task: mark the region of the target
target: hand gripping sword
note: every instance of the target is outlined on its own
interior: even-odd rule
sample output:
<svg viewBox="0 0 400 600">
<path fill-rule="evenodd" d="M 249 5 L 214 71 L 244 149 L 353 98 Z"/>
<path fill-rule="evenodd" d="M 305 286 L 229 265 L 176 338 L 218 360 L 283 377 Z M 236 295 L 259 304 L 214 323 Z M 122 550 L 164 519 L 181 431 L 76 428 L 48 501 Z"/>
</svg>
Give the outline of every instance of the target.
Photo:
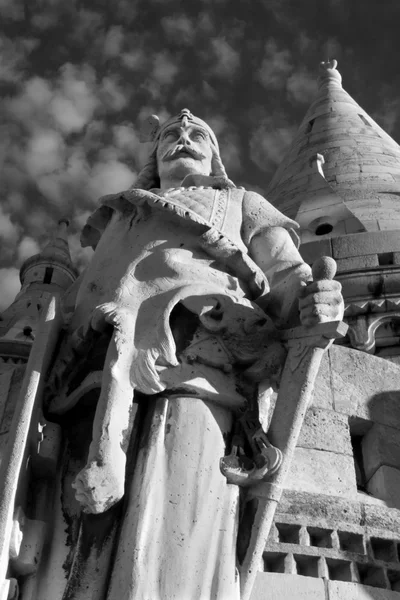
<svg viewBox="0 0 400 600">
<path fill-rule="evenodd" d="M 243 560 L 240 566 L 241 600 L 249 600 L 276 510 L 292 460 L 306 412 L 308 408 L 323 354 L 331 345 L 335 339 L 342 337 L 346 334 L 348 326 L 343 321 L 333 321 L 319 324 L 311 328 L 301 326 L 283 332 L 282 339 L 288 344 L 288 353 L 283 372 L 278 396 L 268 432 L 268 439 L 271 445 L 280 451 L 282 457 L 280 467 L 269 471 L 262 480 L 247 488 L 247 501 L 254 499 L 258 502 L 249 541 Z M 336 263 L 332 258 L 322 257 L 313 266 L 313 280 L 333 279 L 336 271 Z"/>
</svg>

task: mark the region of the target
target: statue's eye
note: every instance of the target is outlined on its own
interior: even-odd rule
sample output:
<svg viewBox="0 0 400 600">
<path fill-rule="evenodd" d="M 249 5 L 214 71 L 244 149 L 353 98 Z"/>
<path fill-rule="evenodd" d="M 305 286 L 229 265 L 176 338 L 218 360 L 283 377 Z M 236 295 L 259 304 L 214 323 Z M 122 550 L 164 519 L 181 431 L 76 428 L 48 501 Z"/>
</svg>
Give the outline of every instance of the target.
<svg viewBox="0 0 400 600">
<path fill-rule="evenodd" d="M 174 140 L 178 138 L 178 134 L 176 132 L 172 131 L 169 131 L 164 134 L 163 139 L 166 140 L 171 139 L 169 140 Z"/>
<path fill-rule="evenodd" d="M 204 133 L 199 131 L 197 131 L 193 133 L 192 138 L 195 141 L 201 141 L 205 139 L 206 137 Z"/>
</svg>

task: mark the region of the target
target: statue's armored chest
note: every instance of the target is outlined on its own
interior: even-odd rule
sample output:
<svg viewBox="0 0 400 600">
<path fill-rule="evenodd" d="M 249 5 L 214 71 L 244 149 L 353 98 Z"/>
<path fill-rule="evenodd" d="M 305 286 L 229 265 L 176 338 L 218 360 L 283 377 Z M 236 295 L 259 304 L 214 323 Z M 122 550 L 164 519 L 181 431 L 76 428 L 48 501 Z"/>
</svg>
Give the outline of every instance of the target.
<svg viewBox="0 0 400 600">
<path fill-rule="evenodd" d="M 198 218 L 212 227 L 220 231 L 226 235 L 241 246 L 242 244 L 240 233 L 242 222 L 242 206 L 243 190 L 224 189 L 220 190 L 209 187 L 201 187 L 177 188 L 163 193 L 162 196 L 169 204 L 174 205 L 179 212 L 184 211 Z"/>
</svg>

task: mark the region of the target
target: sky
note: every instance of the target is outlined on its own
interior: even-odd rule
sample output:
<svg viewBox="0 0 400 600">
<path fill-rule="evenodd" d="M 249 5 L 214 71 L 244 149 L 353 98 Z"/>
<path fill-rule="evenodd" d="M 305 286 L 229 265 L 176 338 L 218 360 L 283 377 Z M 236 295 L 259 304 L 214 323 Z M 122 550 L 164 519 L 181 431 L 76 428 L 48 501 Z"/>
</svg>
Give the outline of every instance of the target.
<svg viewBox="0 0 400 600">
<path fill-rule="evenodd" d="M 324 0 L 185 0 L 0 0 L 0 245 L 0 310 L 9 306 L 19 289 L 19 268 L 25 259 L 41 250 L 51 235 L 60 216 L 70 218 L 69 241 L 74 264 L 83 269 L 93 251 L 80 249 L 79 232 L 102 195 L 130 188 L 148 154 L 149 146 L 139 141 L 140 123 L 154 112 L 162 120 L 186 107 L 210 124 L 218 136 L 223 162 L 232 181 L 263 194 L 315 94 L 319 61 L 337 58 L 345 89 L 396 141 L 400 141 L 400 83 L 398 27 L 400 20 L 399 0 Z"/>
</svg>

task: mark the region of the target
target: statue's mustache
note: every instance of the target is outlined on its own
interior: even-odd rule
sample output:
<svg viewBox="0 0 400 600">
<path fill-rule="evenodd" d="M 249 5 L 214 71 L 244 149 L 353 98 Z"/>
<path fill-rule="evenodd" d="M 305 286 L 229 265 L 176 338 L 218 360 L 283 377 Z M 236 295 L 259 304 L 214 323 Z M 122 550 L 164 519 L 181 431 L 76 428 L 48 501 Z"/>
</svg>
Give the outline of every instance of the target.
<svg viewBox="0 0 400 600">
<path fill-rule="evenodd" d="M 169 150 L 163 155 L 162 160 L 165 161 L 170 161 L 174 160 L 178 158 L 180 154 L 184 154 L 188 155 L 197 160 L 202 160 L 207 157 L 201 152 L 182 144 L 177 144 L 174 148 Z"/>
</svg>

